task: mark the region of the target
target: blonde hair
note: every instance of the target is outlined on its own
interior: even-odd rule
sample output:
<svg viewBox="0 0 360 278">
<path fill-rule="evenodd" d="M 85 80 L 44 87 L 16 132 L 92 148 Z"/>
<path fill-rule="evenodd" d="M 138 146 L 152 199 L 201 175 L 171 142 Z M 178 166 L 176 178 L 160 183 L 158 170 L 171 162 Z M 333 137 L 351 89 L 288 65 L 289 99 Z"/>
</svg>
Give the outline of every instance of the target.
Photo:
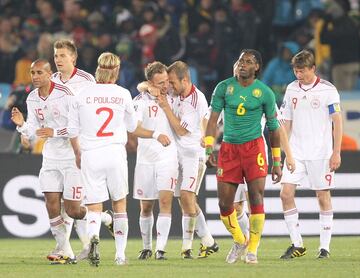
<svg viewBox="0 0 360 278">
<path fill-rule="evenodd" d="M 190 72 L 189 68 L 187 64 L 181 61 L 176 61 L 168 67 L 168 73 L 173 72 L 174 72 L 178 79 L 181 80 L 185 78 L 186 77 L 190 82 Z"/>
<path fill-rule="evenodd" d="M 97 82 L 102 83 L 114 83 L 118 78 L 120 66 L 120 58 L 116 55 L 112 53 L 108 52 L 104 52 L 99 56 L 98 61 L 98 66 L 95 73 L 95 78 Z"/>
<path fill-rule="evenodd" d="M 155 75 L 156 74 L 160 74 L 167 71 L 167 67 L 162 63 L 158 61 L 154 61 L 154 62 L 148 64 L 145 69 L 144 72 L 144 73 L 146 80 L 152 80 Z"/>
<path fill-rule="evenodd" d="M 59 40 L 54 43 L 54 49 L 63 49 L 63 48 L 67 49 L 76 57 L 78 56 L 77 49 L 77 48 L 74 42 L 70 40 L 64 39 L 60 40 Z"/>
</svg>

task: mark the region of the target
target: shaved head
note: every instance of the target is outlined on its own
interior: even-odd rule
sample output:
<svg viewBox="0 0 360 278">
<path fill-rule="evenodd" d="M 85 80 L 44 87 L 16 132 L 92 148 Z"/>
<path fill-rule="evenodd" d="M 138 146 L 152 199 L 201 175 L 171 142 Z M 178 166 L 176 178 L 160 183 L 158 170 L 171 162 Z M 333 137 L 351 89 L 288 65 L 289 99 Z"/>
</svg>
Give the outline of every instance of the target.
<svg viewBox="0 0 360 278">
<path fill-rule="evenodd" d="M 34 68 L 36 66 L 41 67 L 46 71 L 51 73 L 52 71 L 50 63 L 45 59 L 38 59 L 34 61 L 33 61 L 31 65 L 31 68 Z"/>
</svg>

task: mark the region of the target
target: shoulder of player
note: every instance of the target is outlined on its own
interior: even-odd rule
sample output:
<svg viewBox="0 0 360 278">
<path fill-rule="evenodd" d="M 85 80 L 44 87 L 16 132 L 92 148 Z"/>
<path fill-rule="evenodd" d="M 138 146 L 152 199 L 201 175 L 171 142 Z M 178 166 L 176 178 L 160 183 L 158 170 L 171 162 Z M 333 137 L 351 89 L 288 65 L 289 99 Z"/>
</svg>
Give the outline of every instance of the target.
<svg viewBox="0 0 360 278">
<path fill-rule="evenodd" d="M 84 79 L 91 82 L 95 82 L 95 79 L 93 75 L 85 71 L 78 68 L 77 69 L 75 75 L 76 76 Z"/>
<path fill-rule="evenodd" d="M 330 82 L 326 80 L 322 79 L 321 78 L 318 85 L 323 89 L 337 90 L 335 86 Z"/>
<path fill-rule="evenodd" d="M 40 99 L 38 92 L 38 89 L 36 88 L 30 92 L 27 97 L 26 101 L 29 102 L 38 102 Z"/>
<path fill-rule="evenodd" d="M 58 83 L 54 82 L 54 92 L 55 92 L 66 95 L 73 96 L 74 96 L 73 90 L 69 87 L 63 84 Z"/>
<path fill-rule="evenodd" d="M 215 90 L 224 89 L 228 87 L 228 86 L 233 84 L 237 80 L 233 77 L 231 77 L 227 79 L 221 81 L 216 85 Z"/>
<path fill-rule="evenodd" d="M 194 91 L 187 97 L 183 100 L 184 102 L 196 109 L 197 109 L 202 106 L 203 103 L 206 102 L 206 99 L 204 94 L 194 85 Z"/>
</svg>

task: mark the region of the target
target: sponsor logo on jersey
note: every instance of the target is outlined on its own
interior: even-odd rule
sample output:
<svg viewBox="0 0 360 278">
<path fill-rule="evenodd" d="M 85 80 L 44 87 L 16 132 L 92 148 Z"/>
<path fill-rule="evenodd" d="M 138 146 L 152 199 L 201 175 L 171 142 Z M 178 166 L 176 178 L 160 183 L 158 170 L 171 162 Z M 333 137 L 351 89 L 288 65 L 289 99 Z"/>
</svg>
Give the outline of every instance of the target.
<svg viewBox="0 0 360 278">
<path fill-rule="evenodd" d="M 260 98 L 262 95 L 262 91 L 259 89 L 255 89 L 252 91 L 252 95 L 257 98 Z"/>
<path fill-rule="evenodd" d="M 243 99 L 245 103 L 246 100 L 246 97 L 245 97 L 241 95 L 240 94 L 240 99 Z"/>
<path fill-rule="evenodd" d="M 60 115 L 60 111 L 56 108 L 54 106 L 53 110 L 53 114 L 54 118 L 58 118 Z"/>
<path fill-rule="evenodd" d="M 226 92 L 227 95 L 233 95 L 234 91 L 234 87 L 231 85 L 232 86 L 228 86 Z"/>
</svg>

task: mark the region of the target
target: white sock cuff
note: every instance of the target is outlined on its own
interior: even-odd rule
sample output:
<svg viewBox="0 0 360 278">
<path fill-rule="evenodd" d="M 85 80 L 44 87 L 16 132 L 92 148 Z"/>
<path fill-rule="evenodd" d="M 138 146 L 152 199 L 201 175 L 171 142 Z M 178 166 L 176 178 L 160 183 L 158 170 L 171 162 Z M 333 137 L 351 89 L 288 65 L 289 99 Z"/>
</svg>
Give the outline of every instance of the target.
<svg viewBox="0 0 360 278">
<path fill-rule="evenodd" d="M 160 213 L 159 212 L 158 217 L 166 217 L 171 218 L 172 217 L 171 213 Z"/>
<path fill-rule="evenodd" d="M 61 215 L 58 216 L 54 218 L 50 219 L 49 218 L 50 224 L 50 226 L 54 227 L 60 225 L 64 223 L 64 221 Z"/>
<path fill-rule="evenodd" d="M 114 220 L 117 219 L 127 219 L 128 217 L 127 218 L 127 213 L 126 212 L 124 213 L 114 213 Z"/>
<path fill-rule="evenodd" d="M 285 217 L 290 216 L 297 214 L 298 214 L 298 212 L 297 208 L 292 208 L 292 209 L 285 211 L 284 210 L 284 215 Z"/>
</svg>

